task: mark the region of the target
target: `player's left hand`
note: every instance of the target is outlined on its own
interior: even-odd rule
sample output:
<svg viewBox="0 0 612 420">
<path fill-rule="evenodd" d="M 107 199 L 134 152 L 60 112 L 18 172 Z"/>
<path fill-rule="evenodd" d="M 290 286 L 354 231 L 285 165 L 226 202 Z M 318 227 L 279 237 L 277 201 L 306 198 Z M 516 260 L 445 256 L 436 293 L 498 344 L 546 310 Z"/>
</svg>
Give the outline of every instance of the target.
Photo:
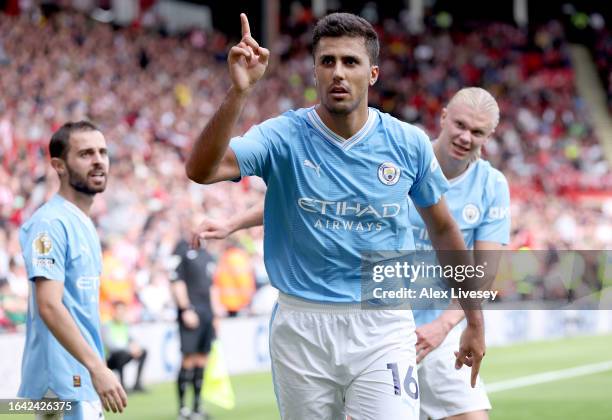
<svg viewBox="0 0 612 420">
<path fill-rule="evenodd" d="M 464 365 L 471 367 L 471 386 L 474 388 L 476 384 L 481 362 L 485 354 L 486 348 L 484 336 L 484 324 L 469 324 L 462 333 L 460 341 L 460 346 L 459 351 L 454 352 L 456 357 L 455 368 L 459 369 Z"/>
<path fill-rule="evenodd" d="M 449 331 L 445 325 L 437 319 L 421 326 L 416 329 L 417 341 L 416 345 L 417 363 L 420 363 L 424 357 L 436 348 L 443 342 Z"/>
<path fill-rule="evenodd" d="M 227 223 L 222 221 L 205 218 L 195 229 L 192 233 L 191 247 L 195 249 L 199 248 L 202 241 L 209 239 L 225 239 L 231 232 L 231 230 Z"/>
</svg>

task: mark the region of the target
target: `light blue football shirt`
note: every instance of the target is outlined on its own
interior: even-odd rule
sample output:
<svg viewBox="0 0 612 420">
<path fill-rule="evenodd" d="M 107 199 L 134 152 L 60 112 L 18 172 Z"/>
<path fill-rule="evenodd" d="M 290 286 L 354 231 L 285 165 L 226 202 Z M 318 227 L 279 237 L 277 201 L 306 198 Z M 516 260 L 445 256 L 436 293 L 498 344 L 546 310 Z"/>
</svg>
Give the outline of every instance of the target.
<svg viewBox="0 0 612 420">
<path fill-rule="evenodd" d="M 433 154 L 431 143 L 422 130 L 370 107 L 367 123 L 350 139 L 342 139 L 324 125 L 313 107 L 288 112 L 253 127 L 243 136 L 232 140 L 230 146 L 236 154 L 242 176 L 261 176 L 267 185 L 264 216 L 264 260 L 272 285 L 288 295 L 317 302 L 355 303 L 361 301 L 361 253 L 369 251 L 415 249 L 408 216 L 409 196 L 416 205 L 427 207 L 436 203 L 449 186 Z"/>
<path fill-rule="evenodd" d="M 41 207 L 21 226 L 19 238 L 29 280 L 40 277 L 64 283 L 64 292 L 62 300 L 88 344 L 104 359 L 100 330 L 99 309 L 99 285 L 102 266 L 100 241 L 92 221 L 75 205 L 58 194 Z M 26 338 L 22 366 L 22 380 L 18 395 L 25 398 L 40 399 L 50 389 L 61 399 L 70 399 L 80 401 L 92 401 L 100 399 L 92 385 L 88 370 L 65 350 L 49 330 L 40 316 L 36 302 L 36 287 L 31 283 L 26 330 Z"/>
<path fill-rule="evenodd" d="M 447 204 L 464 237 L 465 244 L 468 249 L 473 249 L 476 241 L 496 242 L 505 245 L 509 243 L 510 229 L 510 197 L 508 184 L 504 175 L 499 171 L 491 166 L 489 162 L 479 159 L 471 164 L 463 174 L 449 181 L 451 187 L 445 194 Z M 409 213 L 410 221 L 412 225 L 416 249 L 428 251 L 433 249 L 426 227 L 418 212 L 414 208 L 410 208 Z M 415 309 L 413 312 L 416 325 L 419 326 L 434 320 L 442 313 L 444 309 Z M 435 285 L 445 291 L 449 287 L 444 280 L 438 279 Z"/>
</svg>

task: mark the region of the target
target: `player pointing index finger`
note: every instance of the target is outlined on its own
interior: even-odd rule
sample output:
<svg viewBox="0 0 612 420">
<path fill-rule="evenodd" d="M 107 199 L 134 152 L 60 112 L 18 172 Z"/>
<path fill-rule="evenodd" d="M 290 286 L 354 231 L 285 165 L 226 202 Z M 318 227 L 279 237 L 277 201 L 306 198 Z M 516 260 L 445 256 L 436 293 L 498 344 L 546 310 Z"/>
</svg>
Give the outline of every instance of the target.
<svg viewBox="0 0 612 420">
<path fill-rule="evenodd" d="M 243 13 L 240 14 L 240 15 L 242 30 L 242 37 L 250 36 L 250 28 L 247 16 Z"/>
<path fill-rule="evenodd" d="M 270 330 L 270 352 L 277 385 L 277 398 L 282 419 L 339 418 L 348 414 L 351 418 L 386 419 L 418 419 L 419 395 L 416 385 L 416 364 L 414 322 L 410 311 L 362 310 L 360 256 L 362 250 L 414 249 L 414 241 L 410 231 L 406 196 L 412 197 L 427 223 L 434 246 L 459 251 L 465 250 L 463 239 L 441 196 L 449 186 L 436 161 L 430 141 L 421 130 L 368 106 L 368 90 L 378 79 L 379 42 L 375 29 L 365 19 L 346 13 L 333 13 L 320 20 L 313 31 L 312 57 L 320 102 L 314 107 L 293 110 L 254 126 L 241 137 L 229 139 L 254 85 L 263 74 L 267 60 L 265 55 L 256 60 L 229 60 L 233 86 L 195 143 L 186 166 L 186 174 L 194 181 L 207 184 L 254 175 L 260 176 L 267 183 L 264 234 L 266 268 L 273 286 L 280 291 Z M 245 16 L 242 20 L 243 38 L 234 54 L 237 59 L 251 40 Z M 480 325 L 481 317 L 471 316 L 472 325 Z M 396 209 L 391 216 L 385 210 L 389 205 Z M 308 367 L 303 364 L 302 354 L 309 359 Z"/>
</svg>

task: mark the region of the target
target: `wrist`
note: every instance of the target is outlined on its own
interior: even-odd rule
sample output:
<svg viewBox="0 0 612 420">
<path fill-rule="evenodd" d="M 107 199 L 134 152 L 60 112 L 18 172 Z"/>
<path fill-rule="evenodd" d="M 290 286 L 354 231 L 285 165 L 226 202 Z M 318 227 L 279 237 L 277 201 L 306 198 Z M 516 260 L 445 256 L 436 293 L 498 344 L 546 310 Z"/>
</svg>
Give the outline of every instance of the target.
<svg viewBox="0 0 612 420">
<path fill-rule="evenodd" d="M 441 317 L 437 320 L 442 327 L 446 335 L 447 334 L 452 330 L 452 329 L 455 325 L 451 320 L 445 317 Z"/>
<path fill-rule="evenodd" d="M 185 312 L 194 310 L 194 306 L 190 304 L 185 307 L 181 308 L 181 307 L 178 308 L 179 312 L 181 315 Z"/>
<path fill-rule="evenodd" d="M 232 85 L 229 90 L 228 93 L 228 97 L 234 98 L 236 99 L 245 100 L 251 92 L 252 88 L 251 86 L 243 89 L 244 88 L 237 87 L 236 85 Z"/>
<path fill-rule="evenodd" d="M 468 325 L 468 326 L 472 327 L 483 328 L 484 324 L 484 320 L 483 315 L 481 310 L 466 310 L 465 313 L 466 321 Z"/>
<path fill-rule="evenodd" d="M 90 360 L 88 360 L 84 361 L 84 365 L 88 371 L 92 374 L 106 367 L 106 365 L 101 359 L 97 357 L 94 357 Z"/>
<path fill-rule="evenodd" d="M 236 219 L 234 218 L 230 218 L 227 224 L 227 235 L 225 236 L 228 236 L 240 229 L 240 225 Z"/>
</svg>

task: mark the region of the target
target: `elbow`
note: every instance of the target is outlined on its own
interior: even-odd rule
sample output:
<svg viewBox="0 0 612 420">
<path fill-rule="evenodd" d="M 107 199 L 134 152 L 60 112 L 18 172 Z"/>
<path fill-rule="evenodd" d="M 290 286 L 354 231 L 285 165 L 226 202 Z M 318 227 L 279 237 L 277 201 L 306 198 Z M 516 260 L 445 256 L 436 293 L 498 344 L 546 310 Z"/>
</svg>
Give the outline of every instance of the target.
<svg viewBox="0 0 612 420">
<path fill-rule="evenodd" d="M 49 325 L 49 322 L 56 318 L 55 313 L 56 315 L 57 309 L 57 305 L 56 303 L 46 299 L 38 299 L 38 311 L 40 316 L 46 325 Z"/>
<path fill-rule="evenodd" d="M 195 164 L 190 161 L 185 165 L 185 172 L 188 179 L 199 184 L 210 184 L 211 171 L 202 168 L 198 168 Z"/>
</svg>

